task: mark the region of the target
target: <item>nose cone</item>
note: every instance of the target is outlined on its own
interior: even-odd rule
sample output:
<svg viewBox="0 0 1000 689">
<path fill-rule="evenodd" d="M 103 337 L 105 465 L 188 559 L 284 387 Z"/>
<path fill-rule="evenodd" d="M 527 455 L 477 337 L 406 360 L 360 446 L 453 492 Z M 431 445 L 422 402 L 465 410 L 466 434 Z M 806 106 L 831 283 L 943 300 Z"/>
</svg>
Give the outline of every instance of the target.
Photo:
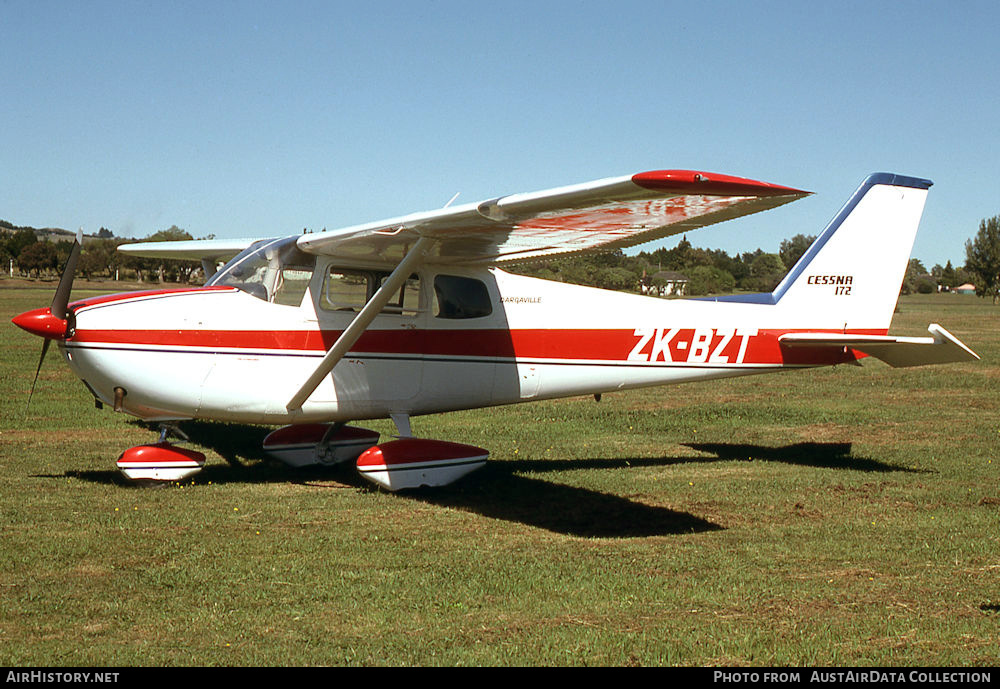
<svg viewBox="0 0 1000 689">
<path fill-rule="evenodd" d="M 19 315 L 12 319 L 13 323 L 26 331 L 44 338 L 62 340 L 67 336 L 68 323 L 67 319 L 62 319 L 53 315 L 50 308 L 39 308 Z"/>
</svg>

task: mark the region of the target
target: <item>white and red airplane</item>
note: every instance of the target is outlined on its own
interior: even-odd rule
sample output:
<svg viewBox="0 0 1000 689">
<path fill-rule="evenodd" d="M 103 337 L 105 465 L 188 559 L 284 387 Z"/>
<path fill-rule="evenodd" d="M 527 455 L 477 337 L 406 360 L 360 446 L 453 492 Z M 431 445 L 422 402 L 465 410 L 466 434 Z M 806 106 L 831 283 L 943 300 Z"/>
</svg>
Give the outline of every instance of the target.
<svg viewBox="0 0 1000 689">
<path fill-rule="evenodd" d="M 796 189 L 713 173 L 662 170 L 457 206 L 338 230 L 257 241 L 216 240 L 122 245 L 121 250 L 137 256 L 200 259 L 211 277 L 204 286 L 117 294 L 68 303 L 80 236 L 51 305 L 13 318 L 16 325 L 57 343 L 63 356 L 100 404 L 148 420 L 168 423 L 191 418 L 283 426 L 265 439 L 265 450 L 292 465 L 355 461 L 363 476 L 391 490 L 450 483 L 486 462 L 486 449 L 412 437 L 411 416 L 692 381 L 847 363 L 870 355 L 897 367 L 973 360 L 979 357 L 936 323 L 925 338 L 889 336 L 888 329 L 931 181 L 883 173 L 870 175 L 773 293 L 703 299 L 667 300 L 529 278 L 501 271 L 500 266 L 566 254 L 628 247 L 785 204 L 808 194 Z M 166 442 L 166 429 L 158 443 L 126 450 L 117 465 L 129 478 L 179 480 L 201 470 L 205 455 Z M 344 424 L 387 416 L 395 422 L 399 439 L 378 444 L 378 433 Z M 218 272 L 216 261 L 232 257 Z"/>
</svg>

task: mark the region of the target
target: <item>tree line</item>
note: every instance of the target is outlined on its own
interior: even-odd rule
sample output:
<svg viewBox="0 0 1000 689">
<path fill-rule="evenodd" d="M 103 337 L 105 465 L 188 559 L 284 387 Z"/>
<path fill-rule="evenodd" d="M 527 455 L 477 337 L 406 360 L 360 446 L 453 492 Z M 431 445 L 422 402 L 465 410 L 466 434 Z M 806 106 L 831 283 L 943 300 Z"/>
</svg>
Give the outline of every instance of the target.
<svg viewBox="0 0 1000 689">
<path fill-rule="evenodd" d="M 514 272 L 530 276 L 621 291 L 645 292 L 660 291 L 666 282 L 681 276 L 686 280 L 684 294 L 691 296 L 724 294 L 736 291 L 765 292 L 772 290 L 815 240 L 815 236 L 798 234 L 781 242 L 777 253 L 767 253 L 760 249 L 731 256 L 723 250 L 694 247 L 684 236 L 674 248 L 661 248 L 628 256 L 620 250 L 544 260 L 514 267 Z M 197 262 L 141 258 L 118 253 L 117 246 L 126 242 L 189 240 L 193 238 L 186 230 L 172 226 L 139 240 L 116 237 L 105 227 L 94 236 L 85 237 L 77 271 L 83 278 L 130 279 L 151 282 L 187 282 L 205 279 Z M 926 293 L 953 289 L 965 283 L 974 283 L 978 295 L 992 298 L 995 304 L 1000 296 L 1000 215 L 981 221 L 977 235 L 966 242 L 966 264 L 958 267 L 936 264 L 929 271 L 919 259 L 910 260 L 901 289 L 902 293 Z M 57 273 L 65 263 L 72 245 L 72 241 L 44 241 L 37 237 L 42 232 L 62 234 L 69 240 L 73 234 L 60 230 L 41 231 L 30 227 L 18 227 L 0 219 L 0 259 L 4 267 L 13 266 L 20 275 L 29 277 Z"/>
<path fill-rule="evenodd" d="M 108 228 L 101 228 L 95 236 L 85 236 L 76 271 L 82 278 L 131 279 L 141 282 L 175 282 L 186 283 L 202 277 L 199 263 L 189 261 L 141 258 L 120 253 L 117 249 L 119 245 L 132 242 L 189 240 L 193 238 L 188 232 L 175 226 L 140 239 L 116 238 Z M 74 234 L 64 231 L 40 231 L 30 227 L 15 227 L 9 222 L 0 220 L 0 259 L 5 270 L 12 265 L 15 272 L 24 277 L 37 277 L 60 272 L 68 259 Z M 55 242 L 38 238 L 39 232 L 54 233 L 61 238 Z"/>
<path fill-rule="evenodd" d="M 617 290 L 648 291 L 674 276 L 656 277 L 665 273 L 679 273 L 687 279 L 685 295 L 696 296 L 731 293 L 735 291 L 762 292 L 772 291 L 812 244 L 816 237 L 799 234 L 781 242 L 778 253 L 767 253 L 760 249 L 731 256 L 725 251 L 693 247 L 685 237 L 673 248 L 640 253 L 634 256 L 626 256 L 620 251 L 596 255 L 554 259 L 521 267 L 515 271 L 527 275 Z M 1000 256 L 991 263 L 981 260 L 956 268 L 949 260 L 944 267 L 937 263 L 929 271 L 919 259 L 910 259 L 901 288 L 902 294 L 948 291 L 970 282 L 978 287 L 989 283 L 981 278 L 978 270 L 984 270 L 987 274 L 1000 275 Z M 1000 238 L 993 241 L 1000 254 Z M 976 265 L 976 271 L 968 265 Z"/>
</svg>

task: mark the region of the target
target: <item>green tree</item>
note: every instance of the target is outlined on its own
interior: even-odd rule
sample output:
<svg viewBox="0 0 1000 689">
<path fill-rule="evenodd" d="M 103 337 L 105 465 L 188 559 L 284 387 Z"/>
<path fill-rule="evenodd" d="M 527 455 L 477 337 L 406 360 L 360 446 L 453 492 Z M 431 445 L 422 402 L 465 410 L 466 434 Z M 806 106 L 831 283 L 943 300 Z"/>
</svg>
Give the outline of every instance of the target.
<svg viewBox="0 0 1000 689">
<path fill-rule="evenodd" d="M 930 294 L 936 292 L 938 284 L 936 279 L 931 275 L 922 275 L 917 277 L 914 287 L 917 293 L 924 294 Z"/>
<path fill-rule="evenodd" d="M 13 236 L 7 241 L 7 249 L 12 256 L 18 257 L 23 249 L 28 245 L 36 243 L 38 241 L 34 230 L 30 228 L 21 228 L 15 232 Z"/>
<path fill-rule="evenodd" d="M 785 265 L 778 254 L 762 253 L 755 257 L 750 265 L 751 285 L 753 289 L 766 292 L 772 291 L 782 279 L 787 271 Z"/>
<path fill-rule="evenodd" d="M 29 275 L 33 272 L 38 276 L 44 271 L 58 269 L 58 254 L 54 246 L 49 242 L 34 242 L 25 246 L 18 255 L 17 262 L 20 269 Z"/>
<path fill-rule="evenodd" d="M 735 280 L 731 274 L 715 266 L 696 266 L 689 271 L 688 294 L 693 296 L 724 293 L 732 292 L 735 286 Z"/>
<path fill-rule="evenodd" d="M 784 265 L 789 268 L 795 265 L 795 264 L 812 244 L 815 240 L 817 236 L 807 236 L 802 234 L 798 234 L 790 239 L 784 240 L 780 243 L 779 255 Z"/>
<path fill-rule="evenodd" d="M 623 291 L 624 290 L 637 290 L 639 283 L 639 277 L 626 268 L 616 267 L 602 268 L 596 275 L 597 286 L 606 289 Z"/>
<path fill-rule="evenodd" d="M 956 282 L 956 272 L 950 260 L 948 260 L 940 275 L 936 276 L 942 285 L 950 290 L 961 283 Z"/>
<path fill-rule="evenodd" d="M 917 291 L 917 281 L 921 276 L 928 275 L 928 271 L 919 259 L 911 258 L 908 263 L 902 284 L 900 289 L 900 293 L 906 295 Z"/>
<path fill-rule="evenodd" d="M 685 234 L 675 248 L 664 251 L 662 263 L 662 268 L 667 270 L 678 271 L 682 271 L 691 264 L 691 260 L 693 249 Z"/>
<path fill-rule="evenodd" d="M 995 216 L 991 218 L 982 220 L 976 238 L 966 241 L 966 269 L 972 274 L 976 288 L 976 295 L 983 297 L 990 296 L 995 305 L 1000 295 L 1000 216 Z"/>
<path fill-rule="evenodd" d="M 741 289 L 758 290 L 752 271 L 752 265 L 755 260 L 764 253 L 760 248 L 752 252 L 745 252 L 737 256 L 738 263 L 742 267 L 732 272 L 737 281 L 737 287 Z"/>
<path fill-rule="evenodd" d="M 117 246 L 125 241 L 119 238 L 113 239 L 88 239 L 84 244 L 77 268 L 81 275 L 88 277 L 94 274 L 102 274 L 106 277 L 114 277 L 116 269 L 122 265 L 124 255 L 117 252 Z"/>
</svg>

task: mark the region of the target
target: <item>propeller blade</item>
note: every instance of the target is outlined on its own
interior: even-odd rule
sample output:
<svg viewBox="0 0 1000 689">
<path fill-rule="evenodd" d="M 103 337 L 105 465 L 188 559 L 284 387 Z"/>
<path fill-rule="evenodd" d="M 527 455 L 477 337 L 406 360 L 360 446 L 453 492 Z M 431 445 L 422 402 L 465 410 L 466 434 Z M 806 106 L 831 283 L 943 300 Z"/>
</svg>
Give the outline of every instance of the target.
<svg viewBox="0 0 1000 689">
<path fill-rule="evenodd" d="M 28 411 L 33 394 L 41 368 L 51 341 L 50 339 L 46 338 L 43 341 L 42 350 L 34 378 L 29 393 L 29 395 L 25 409 L 25 414 Z"/>
<path fill-rule="evenodd" d="M 48 314 L 42 313 L 46 310 L 41 309 L 21 315 L 13 320 L 15 324 L 43 337 L 42 351 L 30 389 L 25 411 L 27 414 L 44 360 L 51 343 L 51 337 L 58 336 L 60 340 L 66 336 L 68 311 L 68 305 L 76 267 L 82 247 L 83 233 L 81 227 L 78 231 L 62 274 Z M 56 336 L 55 324 L 60 326 L 59 334 Z M 24 316 L 30 316 L 26 321 Z"/>
<path fill-rule="evenodd" d="M 78 232 L 52 302 L 50 311 L 56 318 L 65 320 L 67 317 L 69 300 L 74 278 L 75 271 L 82 245 L 83 232 L 81 227 Z"/>
</svg>

